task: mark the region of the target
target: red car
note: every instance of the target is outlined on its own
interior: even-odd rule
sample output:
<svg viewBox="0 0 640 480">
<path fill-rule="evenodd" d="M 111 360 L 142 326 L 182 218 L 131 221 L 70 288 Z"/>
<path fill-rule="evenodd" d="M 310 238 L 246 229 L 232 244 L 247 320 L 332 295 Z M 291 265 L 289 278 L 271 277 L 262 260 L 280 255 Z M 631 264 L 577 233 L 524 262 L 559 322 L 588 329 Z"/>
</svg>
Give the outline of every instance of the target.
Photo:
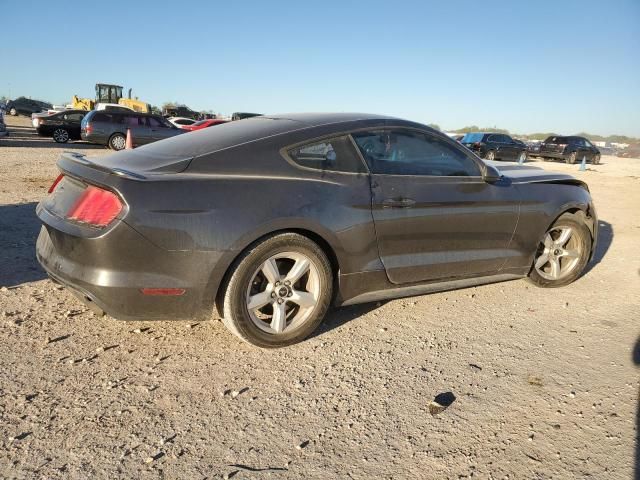
<svg viewBox="0 0 640 480">
<path fill-rule="evenodd" d="M 206 120 L 202 120 L 195 123 L 191 125 L 185 125 L 180 127 L 181 129 L 189 131 L 193 131 L 198 130 L 216 125 L 222 124 L 228 122 L 228 120 L 218 119 L 208 119 Z"/>
</svg>

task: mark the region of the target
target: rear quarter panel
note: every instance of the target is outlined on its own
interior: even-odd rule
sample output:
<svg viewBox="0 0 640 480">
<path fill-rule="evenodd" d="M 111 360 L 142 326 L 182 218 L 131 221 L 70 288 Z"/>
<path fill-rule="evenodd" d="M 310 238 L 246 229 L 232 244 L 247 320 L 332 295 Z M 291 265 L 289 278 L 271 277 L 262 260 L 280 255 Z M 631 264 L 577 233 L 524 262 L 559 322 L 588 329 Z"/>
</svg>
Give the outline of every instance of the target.
<svg viewBox="0 0 640 480">
<path fill-rule="evenodd" d="M 160 176 L 153 181 L 127 182 L 119 188 L 130 207 L 125 221 L 155 244 L 167 250 L 176 251 L 188 250 L 208 251 L 220 257 L 211 275 L 212 289 L 216 289 L 224 274 L 235 258 L 252 243 L 264 236 L 282 230 L 304 230 L 320 237 L 332 248 L 342 274 L 382 269 L 378 254 L 372 215 L 369 175 L 315 171 L 298 168 L 290 164 L 277 152 L 266 155 L 248 147 L 245 152 L 228 152 L 236 158 L 256 157 L 246 161 L 239 161 L 235 167 L 231 161 L 222 161 L 219 155 L 214 158 L 198 158 L 193 168 L 179 174 Z M 209 165 L 211 173 L 205 173 Z"/>
</svg>

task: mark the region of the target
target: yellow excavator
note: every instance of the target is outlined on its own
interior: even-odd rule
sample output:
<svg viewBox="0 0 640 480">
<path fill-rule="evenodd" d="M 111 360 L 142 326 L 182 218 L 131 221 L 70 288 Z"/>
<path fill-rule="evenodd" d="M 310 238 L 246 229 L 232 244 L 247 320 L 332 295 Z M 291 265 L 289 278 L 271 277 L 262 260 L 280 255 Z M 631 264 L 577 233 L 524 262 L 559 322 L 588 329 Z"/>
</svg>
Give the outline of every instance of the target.
<svg viewBox="0 0 640 480">
<path fill-rule="evenodd" d="M 142 113 L 151 113 L 151 106 L 137 98 L 131 98 L 132 89 L 128 89 L 128 98 L 123 98 L 122 94 L 123 90 L 123 86 L 108 84 L 95 84 L 96 95 L 95 100 L 88 98 L 80 98 L 75 95 L 72 98 L 72 108 L 82 110 L 93 110 L 98 104 L 105 103 L 114 105 L 120 105 Z"/>
</svg>

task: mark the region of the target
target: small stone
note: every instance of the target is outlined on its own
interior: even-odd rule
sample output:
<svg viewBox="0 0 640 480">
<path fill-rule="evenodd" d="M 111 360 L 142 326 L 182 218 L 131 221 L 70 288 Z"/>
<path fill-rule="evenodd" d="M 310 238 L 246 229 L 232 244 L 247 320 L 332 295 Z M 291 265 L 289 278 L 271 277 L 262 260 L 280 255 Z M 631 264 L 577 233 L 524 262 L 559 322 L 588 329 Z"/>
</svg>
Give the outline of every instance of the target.
<svg viewBox="0 0 640 480">
<path fill-rule="evenodd" d="M 137 328 L 133 330 L 133 333 L 141 333 L 141 329 L 139 328 Z"/>
<path fill-rule="evenodd" d="M 9 291 L 7 290 L 9 289 L 5 286 L 4 286 L 0 288 L 0 291 L 5 292 Z"/>
<path fill-rule="evenodd" d="M 298 450 L 301 450 L 305 448 L 309 443 L 309 440 L 305 440 L 296 446 L 297 451 Z"/>
<path fill-rule="evenodd" d="M 570 398 L 575 398 L 576 395 L 575 391 L 571 391 L 569 394 Z"/>
<path fill-rule="evenodd" d="M 145 463 L 147 463 L 148 464 L 153 462 L 153 457 L 148 457 L 145 459 Z"/>
<path fill-rule="evenodd" d="M 95 351 L 97 352 L 95 353 L 100 353 L 104 352 L 104 347 L 97 347 Z"/>
<path fill-rule="evenodd" d="M 382 334 L 383 333 L 387 331 L 387 328 L 383 327 L 384 328 L 380 328 L 379 330 Z"/>
</svg>

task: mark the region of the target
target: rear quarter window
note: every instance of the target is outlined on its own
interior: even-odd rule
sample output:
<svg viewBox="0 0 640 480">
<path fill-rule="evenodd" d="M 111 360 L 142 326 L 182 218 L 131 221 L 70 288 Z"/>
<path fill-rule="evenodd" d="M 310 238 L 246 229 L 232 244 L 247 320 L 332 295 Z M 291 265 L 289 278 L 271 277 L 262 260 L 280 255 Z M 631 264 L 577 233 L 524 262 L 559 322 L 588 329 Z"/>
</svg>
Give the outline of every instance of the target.
<svg viewBox="0 0 640 480">
<path fill-rule="evenodd" d="M 288 155 L 294 163 L 302 167 L 325 171 L 330 171 L 352 173 L 364 173 L 366 170 L 349 136 L 341 136 L 307 144 L 293 148 L 288 151 Z"/>
</svg>

